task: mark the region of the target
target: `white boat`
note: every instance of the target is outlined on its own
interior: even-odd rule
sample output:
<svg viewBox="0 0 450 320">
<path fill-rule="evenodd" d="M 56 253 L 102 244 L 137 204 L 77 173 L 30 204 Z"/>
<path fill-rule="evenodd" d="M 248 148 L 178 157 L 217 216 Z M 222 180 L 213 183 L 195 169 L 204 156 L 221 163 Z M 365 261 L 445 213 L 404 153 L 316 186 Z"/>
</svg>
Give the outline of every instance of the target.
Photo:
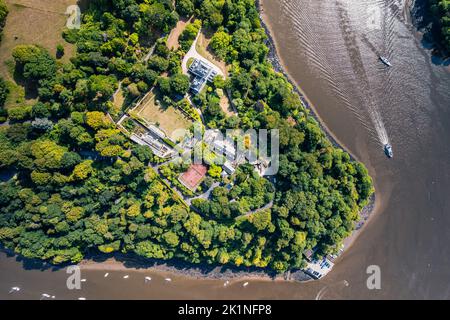
<svg viewBox="0 0 450 320">
<path fill-rule="evenodd" d="M 245 282 L 243 285 L 243 287 L 247 287 L 249 284 L 249 282 Z"/>
<path fill-rule="evenodd" d="M 393 149 L 391 145 L 390 144 L 386 144 L 384 147 L 384 150 L 387 157 L 392 158 L 393 158 L 394 154 L 393 153 Z"/>
<path fill-rule="evenodd" d="M 86 279 L 81 279 L 81 282 L 86 282 L 88 280 Z"/>
<path fill-rule="evenodd" d="M 165 281 L 170 282 L 173 280 L 170 278 L 165 278 Z"/>
<path fill-rule="evenodd" d="M 145 276 L 145 282 L 148 282 L 152 280 L 152 278 L 147 276 L 146 278 Z"/>
<path fill-rule="evenodd" d="M 127 275 L 123 276 L 124 279 L 128 279 L 129 277 L 129 275 Z"/>
<path fill-rule="evenodd" d="M 83 300 L 83 301 L 87 299 L 83 297 L 79 297 L 78 300 Z"/>
<path fill-rule="evenodd" d="M 10 294 L 14 292 L 19 292 L 20 290 L 20 288 L 18 287 L 12 287 L 10 291 L 9 292 Z"/>
<path fill-rule="evenodd" d="M 383 56 L 380 56 L 379 59 L 386 65 L 390 67 L 392 66 L 391 62 L 388 60 L 389 59 Z"/>
<path fill-rule="evenodd" d="M 104 278 L 108 277 L 109 275 L 109 273 L 105 273 Z"/>
<path fill-rule="evenodd" d="M 49 298 L 54 299 L 56 298 L 53 294 L 53 296 L 49 294 L 45 293 L 44 292 L 41 296 L 41 299 L 40 300 L 48 299 Z"/>
</svg>

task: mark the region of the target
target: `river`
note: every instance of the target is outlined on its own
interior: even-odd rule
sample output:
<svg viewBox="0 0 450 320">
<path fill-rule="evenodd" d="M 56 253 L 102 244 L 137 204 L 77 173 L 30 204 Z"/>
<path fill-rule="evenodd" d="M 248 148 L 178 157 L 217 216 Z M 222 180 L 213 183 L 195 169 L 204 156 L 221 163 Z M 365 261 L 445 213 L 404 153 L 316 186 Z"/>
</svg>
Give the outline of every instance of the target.
<svg viewBox="0 0 450 320">
<path fill-rule="evenodd" d="M 262 0 L 266 23 L 271 27 L 281 60 L 292 78 L 302 88 L 325 125 L 337 140 L 368 167 L 374 180 L 377 193 L 376 209 L 373 216 L 351 248 L 344 253 L 331 273 L 322 280 L 305 283 L 250 280 L 247 288 L 242 285 L 247 280 L 233 281 L 225 288 L 223 280 L 194 279 L 152 271 L 110 270 L 107 279 L 103 270 L 82 270 L 82 277 L 86 279 L 81 290 L 67 290 L 65 271 L 40 270 L 0 252 L 0 298 L 24 298 L 39 299 L 43 291 L 59 298 L 74 299 L 81 296 L 90 299 L 293 299 L 380 299 L 450 299 L 450 293 L 450 131 L 450 74 L 448 67 L 439 63 L 421 41 L 421 36 L 412 25 L 406 0 Z M 368 266 L 379 266 L 381 273 L 381 290 L 368 290 L 366 283 Z M 394 146 L 395 158 L 389 161 L 383 153 L 383 144 L 389 142 Z M 378 59 L 379 55 L 387 56 L 393 64 L 392 68 L 385 67 Z M 7 295 L 11 286 L 21 286 L 21 292 Z M 152 281 L 145 283 L 144 276 L 152 276 Z M 169 276 L 172 282 L 163 280 Z"/>
</svg>

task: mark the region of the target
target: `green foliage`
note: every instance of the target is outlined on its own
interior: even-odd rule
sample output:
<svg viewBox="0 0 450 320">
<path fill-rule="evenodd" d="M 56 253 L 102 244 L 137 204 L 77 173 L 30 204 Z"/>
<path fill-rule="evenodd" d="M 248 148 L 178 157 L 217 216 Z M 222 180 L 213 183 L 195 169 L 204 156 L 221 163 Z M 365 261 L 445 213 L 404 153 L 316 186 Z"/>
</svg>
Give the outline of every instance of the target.
<svg viewBox="0 0 450 320">
<path fill-rule="evenodd" d="M 8 87 L 6 83 L 2 77 L 0 77 L 0 109 L 2 109 L 3 108 L 6 101 L 7 97 L 9 93 L 9 91 Z"/>
<path fill-rule="evenodd" d="M 7 110 L 8 114 L 9 120 L 13 122 L 17 121 L 21 121 L 28 120 L 31 118 L 32 108 L 31 106 L 23 106 L 19 107 L 11 108 Z"/>
<path fill-rule="evenodd" d="M 0 168 L 18 170 L 15 180 L 0 183 L 0 242 L 26 257 L 48 260 L 54 263 L 77 263 L 89 252 L 133 252 L 146 258 L 167 259 L 178 258 L 193 263 L 223 264 L 267 268 L 280 272 L 301 266 L 303 249 L 317 247 L 320 253 L 333 252 L 352 231 L 362 209 L 374 191 L 366 168 L 332 145 L 305 108 L 287 80 L 275 71 L 267 59 L 266 35 L 260 24 L 254 1 L 234 0 L 175 1 L 151 0 L 92 1 L 84 15 L 81 30 L 65 30 L 64 37 L 76 45 L 77 53 L 68 64 L 56 63 L 46 50 L 36 45 L 20 45 L 13 50 L 17 74 L 38 88 L 38 104 L 7 109 L 11 124 L 0 127 Z M 157 41 L 154 55 L 146 65 L 141 60 L 155 40 L 154 35 L 169 32 L 178 19 L 178 13 L 188 16 L 193 7 L 195 18 L 203 20 L 206 28 L 216 30 L 210 47 L 230 65 L 231 73 L 227 80 L 217 79 L 195 99 L 210 127 L 224 128 L 230 127 L 280 129 L 280 168 L 275 184 L 259 176 L 250 165 L 240 166 L 225 185 L 212 190 L 210 199 L 199 198 L 192 201 L 196 213 L 185 206 L 178 196 L 148 164 L 158 161 L 149 148 L 135 145 L 108 121 L 106 113 L 111 107 L 110 99 L 117 88 L 118 80 L 142 93 L 158 82 L 159 89 L 170 98 L 185 93 L 190 85 L 187 77 L 180 74 L 180 62 L 183 52 L 169 52 L 163 40 Z M 188 168 L 171 163 L 159 167 L 160 173 L 185 194 L 193 196 L 191 191 L 182 189 L 177 177 Z M 227 119 L 220 107 L 220 98 L 225 90 L 231 92 L 230 97 L 240 116 Z M 200 27 L 198 19 L 184 34 L 187 48 Z M 174 104 L 189 114 L 194 111 L 182 100 Z M 217 179 L 222 168 L 211 166 L 209 174 Z M 208 176 L 201 187 L 208 190 L 215 180 Z M 8 93 L 0 84 L 0 98 Z"/>
<path fill-rule="evenodd" d="M 181 15 L 186 17 L 190 17 L 194 12 L 195 7 L 194 6 L 193 2 L 190 0 L 176 0 L 176 11 Z"/>
<path fill-rule="evenodd" d="M 193 23 L 189 23 L 183 31 L 180 36 L 178 40 L 181 47 L 185 52 L 189 51 L 189 50 L 197 36 L 200 30 L 201 26 L 201 21 L 196 19 Z"/>
<path fill-rule="evenodd" d="M 219 31 L 214 34 L 214 35 L 211 40 L 210 46 L 214 51 L 217 56 L 224 60 L 227 58 L 228 52 L 231 50 L 230 45 L 232 38 L 233 37 L 224 31 Z"/>
<path fill-rule="evenodd" d="M 442 44 L 449 54 L 450 50 L 450 0 L 430 0 L 431 8 L 431 12 L 436 18 L 437 23 L 441 32 Z"/>
<path fill-rule="evenodd" d="M 50 79 L 54 77 L 57 69 L 55 59 L 49 54 L 47 50 L 41 47 L 34 45 L 18 45 L 13 50 L 12 55 L 16 63 L 16 66 L 25 79 L 34 81 L 41 80 Z"/>
<path fill-rule="evenodd" d="M 6 4 L 4 0 L 0 0 L 0 39 L 1 41 L 2 32 L 6 22 L 6 20 L 8 13 L 8 9 Z"/>
<path fill-rule="evenodd" d="M 172 95 L 179 95 L 184 96 L 187 92 L 190 86 L 190 80 L 188 76 L 181 74 L 176 74 L 170 78 L 170 87 Z"/>
</svg>

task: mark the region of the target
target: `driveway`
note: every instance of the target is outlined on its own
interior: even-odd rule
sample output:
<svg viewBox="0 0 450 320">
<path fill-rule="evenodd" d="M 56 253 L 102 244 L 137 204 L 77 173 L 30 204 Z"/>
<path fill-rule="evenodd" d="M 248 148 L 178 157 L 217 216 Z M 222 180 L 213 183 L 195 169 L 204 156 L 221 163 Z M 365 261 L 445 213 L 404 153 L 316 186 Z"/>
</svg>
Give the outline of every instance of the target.
<svg viewBox="0 0 450 320">
<path fill-rule="evenodd" d="M 208 65 L 215 71 L 225 79 L 225 75 L 220 68 L 210 61 L 202 56 L 197 52 L 196 47 L 197 42 L 200 35 L 200 32 L 199 32 L 189 51 L 187 53 L 183 59 L 182 64 L 182 70 L 184 74 L 188 74 L 188 69 L 187 64 L 190 58 L 192 58 L 200 60 L 204 62 Z"/>
</svg>

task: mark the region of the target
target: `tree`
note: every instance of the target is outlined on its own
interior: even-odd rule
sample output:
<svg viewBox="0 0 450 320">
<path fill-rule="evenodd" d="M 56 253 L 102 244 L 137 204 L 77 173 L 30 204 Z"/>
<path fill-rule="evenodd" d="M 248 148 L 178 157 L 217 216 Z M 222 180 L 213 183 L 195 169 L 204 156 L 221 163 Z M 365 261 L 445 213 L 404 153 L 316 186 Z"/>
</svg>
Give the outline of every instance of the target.
<svg viewBox="0 0 450 320">
<path fill-rule="evenodd" d="M 171 247 L 175 247 L 178 246 L 179 242 L 179 238 L 174 232 L 170 232 L 170 231 L 163 234 L 163 238 L 166 243 Z"/>
<path fill-rule="evenodd" d="M 7 110 L 10 121 L 20 121 L 29 120 L 31 117 L 32 108 L 29 106 L 19 106 L 21 107 L 17 107 L 11 108 Z"/>
<path fill-rule="evenodd" d="M 63 156 L 67 150 L 65 147 L 60 146 L 53 141 L 49 140 L 36 140 L 31 146 L 31 152 L 33 157 L 35 158 L 34 163 L 37 169 L 44 171 L 49 170 L 58 170 L 61 166 L 61 161 Z"/>
<path fill-rule="evenodd" d="M 155 71 L 159 72 L 163 72 L 168 70 L 167 69 L 169 68 L 169 61 L 166 59 L 162 57 L 156 55 L 152 57 L 151 57 L 148 62 L 150 68 Z"/>
<path fill-rule="evenodd" d="M 49 110 L 45 104 L 40 102 L 39 102 L 33 106 L 32 109 L 31 113 L 32 117 L 37 118 L 49 118 L 51 115 Z"/>
<path fill-rule="evenodd" d="M 2 77 L 0 75 L 0 109 L 2 109 L 3 108 L 6 101 L 7 97 L 9 93 L 9 90 L 6 83 Z"/>
<path fill-rule="evenodd" d="M 188 76 L 181 74 L 176 74 L 170 78 L 170 87 L 172 95 L 179 95 L 184 96 L 187 92 L 190 86 L 190 81 Z"/>
<path fill-rule="evenodd" d="M 139 242 L 136 246 L 135 252 L 139 255 L 149 258 L 163 259 L 165 256 L 165 252 L 161 246 L 150 241 L 142 241 L 144 242 Z"/>
<path fill-rule="evenodd" d="M 63 45 L 62 44 L 58 44 L 56 48 L 56 57 L 59 59 L 63 57 L 65 53 L 65 50 Z"/>
<path fill-rule="evenodd" d="M 158 80 L 158 85 L 163 94 L 168 95 L 172 94 L 171 93 L 170 79 L 165 77 L 159 77 Z"/>
<path fill-rule="evenodd" d="M 211 40 L 210 45 L 213 50 L 217 56 L 224 60 L 224 58 L 225 60 L 230 49 L 230 44 L 232 40 L 232 39 L 231 35 L 230 35 L 224 31 L 219 31 L 214 34 L 214 35 Z"/>
<path fill-rule="evenodd" d="M 92 166 L 93 162 L 92 160 L 86 160 L 76 165 L 70 177 L 72 181 L 78 181 L 87 179 L 94 171 Z"/>
<path fill-rule="evenodd" d="M 56 74 L 57 68 L 55 59 L 49 54 L 47 50 L 41 47 L 34 45 L 19 45 L 14 48 L 12 54 L 17 66 L 21 71 L 20 71 L 25 78 L 25 79 L 35 81 L 43 79 L 49 79 L 53 78 Z"/>
<path fill-rule="evenodd" d="M 61 159 L 61 168 L 65 169 L 66 170 L 72 170 L 74 167 L 82 162 L 82 160 L 79 154 L 74 152 L 66 152 Z"/>
<path fill-rule="evenodd" d="M 109 100 L 117 88 L 117 80 L 114 76 L 100 75 L 92 75 L 88 81 L 88 92 L 89 98 L 93 99 L 96 101 L 103 102 Z"/>
<path fill-rule="evenodd" d="M 256 229 L 258 231 L 262 231 L 267 229 L 270 233 L 271 221 L 271 214 L 270 210 L 262 210 L 250 215 L 249 220 L 253 225 Z"/>
<path fill-rule="evenodd" d="M 192 23 L 189 23 L 185 28 L 181 34 L 178 40 L 183 51 L 187 52 L 190 48 L 197 36 L 199 32 L 202 25 L 200 20 L 196 20 Z"/>
<path fill-rule="evenodd" d="M 96 131 L 100 129 L 106 128 L 110 126 L 110 125 L 104 113 L 102 112 L 96 111 L 92 111 L 94 112 L 87 112 L 86 115 L 86 122 L 90 127 Z"/>
<path fill-rule="evenodd" d="M 190 17 L 193 13 L 195 8 L 193 2 L 190 0 L 177 0 L 176 3 L 176 11 L 181 15 L 186 17 Z"/>
<path fill-rule="evenodd" d="M 209 169 L 208 172 L 209 176 L 215 179 L 219 179 L 221 175 L 222 171 L 222 168 L 219 166 L 212 164 Z"/>
<path fill-rule="evenodd" d="M 8 9 L 6 3 L 5 4 L 4 0 L 0 0 L 0 41 L 1 39 L 1 34 L 3 30 L 3 26 L 4 27 L 6 22 L 6 18 L 8 14 Z"/>
<path fill-rule="evenodd" d="M 32 121 L 31 126 L 31 127 L 37 131 L 40 131 L 45 132 L 50 131 L 53 127 L 53 122 L 46 118 L 39 118 Z"/>
</svg>

